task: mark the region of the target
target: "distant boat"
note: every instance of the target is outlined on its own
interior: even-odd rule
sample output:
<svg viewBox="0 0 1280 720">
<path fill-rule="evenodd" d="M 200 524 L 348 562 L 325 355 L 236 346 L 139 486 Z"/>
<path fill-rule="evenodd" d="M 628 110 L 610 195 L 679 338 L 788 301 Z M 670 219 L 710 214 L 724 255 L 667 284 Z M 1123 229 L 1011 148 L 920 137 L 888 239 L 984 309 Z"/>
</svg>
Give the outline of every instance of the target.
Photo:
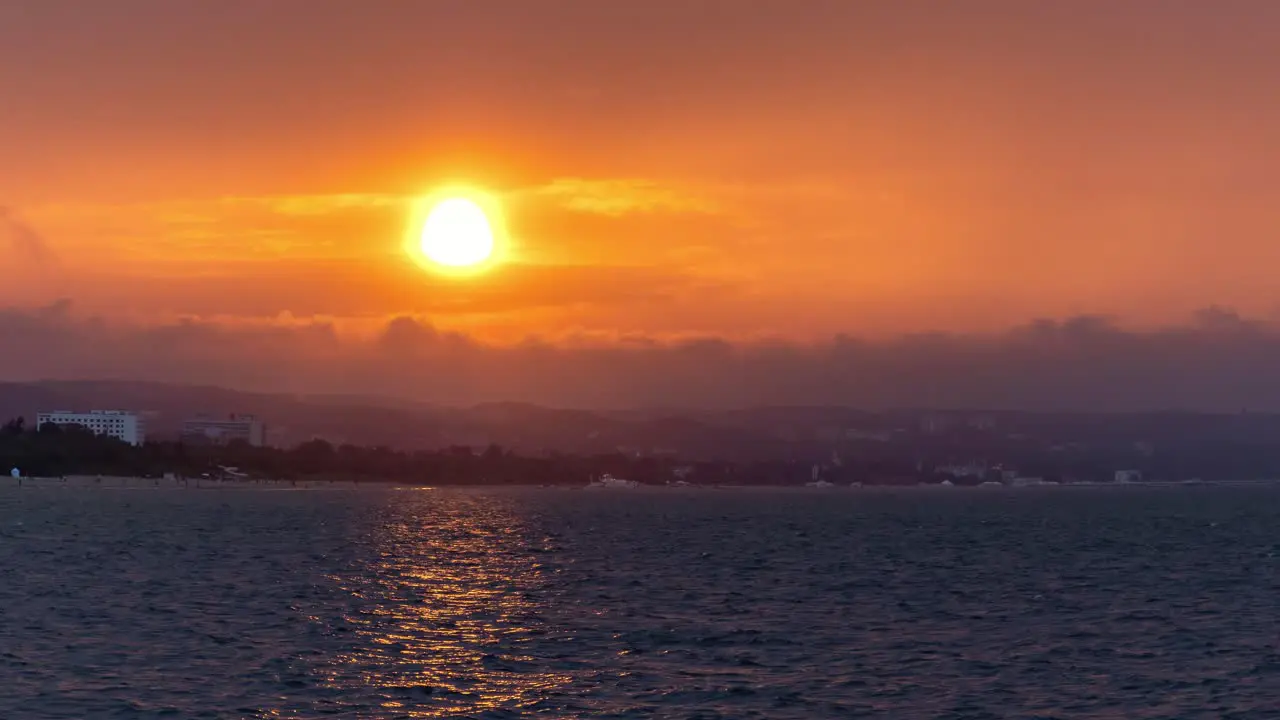
<svg viewBox="0 0 1280 720">
<path fill-rule="evenodd" d="M 631 489 L 639 486 L 639 482 L 618 478 L 607 473 L 588 484 L 587 489 L 601 488 L 620 489 Z"/>
<path fill-rule="evenodd" d="M 834 483 L 831 482 L 824 479 L 819 479 L 806 483 L 806 487 L 827 488 L 834 487 Z"/>
</svg>

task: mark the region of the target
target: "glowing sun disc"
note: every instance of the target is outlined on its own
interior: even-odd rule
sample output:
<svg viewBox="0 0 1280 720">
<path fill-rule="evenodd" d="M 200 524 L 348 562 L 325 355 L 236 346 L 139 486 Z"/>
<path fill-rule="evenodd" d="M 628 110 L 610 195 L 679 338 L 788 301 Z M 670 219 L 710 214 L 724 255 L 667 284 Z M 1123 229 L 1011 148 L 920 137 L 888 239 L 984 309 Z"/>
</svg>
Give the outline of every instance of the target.
<svg viewBox="0 0 1280 720">
<path fill-rule="evenodd" d="M 494 234 L 490 221 L 483 208 L 476 202 L 464 197 L 451 197 L 438 202 L 429 212 L 421 230 L 419 248 L 422 254 L 433 263 L 452 268 L 464 268 L 478 265 L 489 259 L 495 250 Z"/>
</svg>

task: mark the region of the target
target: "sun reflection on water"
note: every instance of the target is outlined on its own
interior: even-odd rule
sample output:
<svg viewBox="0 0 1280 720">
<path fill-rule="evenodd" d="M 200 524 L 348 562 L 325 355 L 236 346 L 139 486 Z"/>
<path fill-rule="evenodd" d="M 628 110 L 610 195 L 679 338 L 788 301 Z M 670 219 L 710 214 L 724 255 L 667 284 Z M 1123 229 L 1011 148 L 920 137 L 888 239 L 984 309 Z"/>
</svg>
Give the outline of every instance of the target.
<svg viewBox="0 0 1280 720">
<path fill-rule="evenodd" d="M 571 677 L 551 672 L 526 651 L 526 647 L 549 634 L 533 596 L 541 582 L 530 533 L 517 513 L 490 498 L 483 501 L 459 495 L 422 502 L 423 494 L 404 494 L 405 503 L 372 532 L 374 559 L 366 566 L 333 578 L 351 597 L 351 608 L 343 619 L 351 636 L 350 651 L 337 656 L 323 674 L 326 686 L 363 695 L 372 691 L 381 708 L 400 717 L 429 718 L 499 709 L 520 710 L 546 698 L 548 692 L 569 682 Z"/>
</svg>

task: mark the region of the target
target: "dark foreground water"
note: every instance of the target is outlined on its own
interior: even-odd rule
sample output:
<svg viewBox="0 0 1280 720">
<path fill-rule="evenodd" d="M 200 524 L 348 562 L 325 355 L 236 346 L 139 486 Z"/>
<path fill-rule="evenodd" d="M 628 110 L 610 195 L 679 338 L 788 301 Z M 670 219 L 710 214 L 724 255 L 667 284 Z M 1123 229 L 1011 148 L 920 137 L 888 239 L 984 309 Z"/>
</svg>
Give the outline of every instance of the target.
<svg viewBox="0 0 1280 720">
<path fill-rule="evenodd" d="M 391 718 L 399 717 L 802 718 L 1256 718 L 1280 716 L 1280 601 L 1275 570 L 1280 539 L 1280 492 L 1223 488 L 1122 490 L 740 491 L 111 490 L 0 488 L 0 718 Z"/>
</svg>

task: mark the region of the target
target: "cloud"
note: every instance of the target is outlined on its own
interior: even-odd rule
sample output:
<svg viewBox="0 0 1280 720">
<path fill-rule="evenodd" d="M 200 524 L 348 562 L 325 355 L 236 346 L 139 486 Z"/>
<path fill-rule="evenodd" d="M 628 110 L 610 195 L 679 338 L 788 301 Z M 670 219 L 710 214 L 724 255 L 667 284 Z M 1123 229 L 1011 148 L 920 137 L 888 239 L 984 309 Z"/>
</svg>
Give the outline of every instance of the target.
<svg viewBox="0 0 1280 720">
<path fill-rule="evenodd" d="M 292 194 L 175 199 L 130 203 L 66 203 L 43 206 L 36 211 L 54 220 L 99 222 L 106 220 L 145 220 L 162 223 L 211 223 L 274 216 L 291 220 L 374 211 L 406 211 L 418 195 L 377 192 L 352 192 L 348 193 Z M 641 178 L 595 178 L 566 177 L 552 179 L 539 185 L 496 191 L 507 201 L 542 200 L 569 211 L 618 216 L 631 213 L 715 213 L 720 209 L 716 202 L 689 189 Z"/>
<path fill-rule="evenodd" d="M 7 236 L 11 248 L 20 258 L 40 266 L 46 266 L 57 260 L 45 238 L 31 226 L 22 220 L 14 211 L 7 207 L 0 205 L 0 235 Z"/>
<path fill-rule="evenodd" d="M 320 193 L 174 199 L 129 203 L 61 203 L 31 208 L 31 215 L 45 227 L 55 228 L 80 258 L 82 252 L 94 257 L 106 252 L 139 263 L 158 261 L 199 265 L 211 260 L 241 258 L 367 258 L 373 255 L 399 251 L 416 195 L 384 192 Z M 708 216 L 719 211 L 710 199 L 649 180 L 562 178 L 529 187 L 493 188 L 506 206 L 508 219 L 517 225 L 522 248 L 534 250 L 584 244 L 613 248 L 626 241 L 627 232 L 643 234 L 646 239 L 629 244 L 647 246 L 690 221 L 689 215 Z M 564 258 L 539 255 L 525 260 L 558 262 Z M 582 224 L 592 218 L 609 222 L 605 225 Z M 617 220 L 625 215 L 633 216 L 625 227 Z M 705 228 L 695 224 L 684 228 L 695 233 Z"/>
<path fill-rule="evenodd" d="M 263 209 L 285 216 L 312 216 L 356 210 L 403 207 L 411 198 L 390 194 L 368 193 L 346 193 L 342 194 L 297 195 L 254 197 L 234 197 L 220 198 L 216 203 L 227 206 L 242 206 Z"/>
<path fill-rule="evenodd" d="M 293 217 L 304 217 L 400 206 L 409 200 L 406 196 L 380 193 L 333 193 L 329 194 L 295 194 L 166 199 L 140 202 L 110 203 L 76 202 L 43 205 L 33 209 L 35 213 L 55 221 L 81 221 L 94 222 L 143 218 L 161 222 L 212 222 L 224 218 L 238 218 L 250 214 L 270 214 Z"/>
<path fill-rule="evenodd" d="M 346 316 L 431 315 L 439 317 L 525 313 L 542 309 L 585 307 L 605 309 L 665 302 L 701 285 L 676 270 L 657 267 L 505 264 L 482 276 L 461 280 L 429 274 L 407 260 L 396 262 L 376 258 L 372 260 L 289 259 L 207 263 L 199 274 L 147 272 L 132 278 L 111 277 L 79 286 L 77 301 L 137 313 L 150 309 L 164 313 L 202 316 L 215 315 L 251 317 L 274 316 L 284 311 L 301 316 Z"/>
<path fill-rule="evenodd" d="M 598 214 L 615 217 L 635 213 L 666 213 L 713 214 L 721 211 L 721 207 L 708 198 L 651 180 L 639 179 L 593 179 L 565 177 L 556 179 L 531 191 L 534 196 L 554 200 L 561 208 L 576 212 Z"/>
<path fill-rule="evenodd" d="M 283 311 L 302 316 L 385 317 L 398 314 L 447 318 L 504 315 L 506 324 L 541 313 L 665 306 L 670 301 L 730 284 L 732 279 L 713 277 L 714 265 L 701 254 L 693 258 L 669 215 L 651 214 L 620 222 L 613 216 L 564 210 L 556 197 L 572 188 L 596 196 L 624 190 L 632 207 L 682 206 L 678 197 L 642 181 L 553 181 L 532 191 L 504 190 L 518 236 L 505 263 L 485 275 L 460 283 L 421 272 L 403 252 L 403 239 L 410 197 L 388 193 L 266 195 L 131 203 L 45 205 L 31 210 L 43 227 L 55 228 L 68 260 L 66 272 L 78 306 L 111 315 L 274 316 Z M 30 292 L 0 291 L 0 305 L 31 296 Z M 691 230 L 705 242 L 704 227 L 696 217 Z M 558 333 L 564 326 L 558 322 L 538 329 Z"/>
<path fill-rule="evenodd" d="M 1144 331 L 1126 330 L 1110 319 L 1089 316 L 1032 322 L 995 334 L 914 334 L 880 342 L 840 336 L 815 345 L 771 342 L 736 343 L 716 336 L 675 341 L 631 337 L 627 341 L 563 346 L 533 340 L 499 347 L 407 317 L 392 318 L 374 338 L 346 336 L 327 323 L 302 321 L 254 326 L 195 320 L 161 325 L 126 325 L 79 317 L 66 302 L 39 310 L 0 310 L 0 334 L 18 351 L 0 355 L 0 375 L 12 379 L 138 379 L 211 384 L 270 391 L 376 393 L 448 403 L 513 400 L 577 407 L 679 406 L 723 407 L 781 404 L 1101 411 L 1147 409 L 1280 410 L 1280 327 L 1242 318 L 1228 310 L 1213 307 L 1180 326 Z"/>
<path fill-rule="evenodd" d="M 402 230 L 401 214 L 394 209 L 395 197 L 379 195 L 285 195 L 277 196 L 162 200 L 131 203 L 66 203 L 29 207 L 28 216 L 58 237 L 67 272 L 75 276 L 142 271 L 158 276 L 199 276 L 211 262 L 233 259 L 247 260 L 328 258 L 377 255 L 380 245 L 396 249 Z"/>
</svg>

